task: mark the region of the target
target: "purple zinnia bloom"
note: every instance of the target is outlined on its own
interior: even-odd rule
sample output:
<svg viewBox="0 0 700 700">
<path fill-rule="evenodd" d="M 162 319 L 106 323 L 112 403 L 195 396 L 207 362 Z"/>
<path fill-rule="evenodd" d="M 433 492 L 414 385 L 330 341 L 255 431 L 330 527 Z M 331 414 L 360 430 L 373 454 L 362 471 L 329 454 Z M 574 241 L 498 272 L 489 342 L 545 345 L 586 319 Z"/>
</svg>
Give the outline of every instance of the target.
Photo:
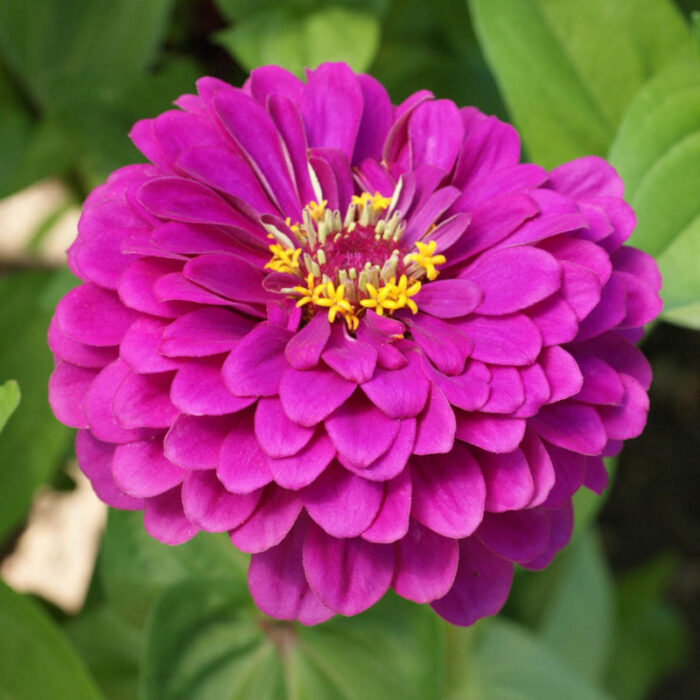
<svg viewBox="0 0 700 700">
<path fill-rule="evenodd" d="M 354 616 L 377 602 L 390 588 L 409 600 L 429 604 L 448 621 L 465 626 L 502 608 L 511 584 L 514 563 L 536 570 L 546 566 L 572 535 L 572 495 L 582 484 L 599 493 L 608 481 L 601 457 L 618 453 L 623 440 L 639 435 L 646 421 L 650 368 L 634 343 L 660 310 L 658 265 L 647 254 L 623 245 L 636 223 L 617 173 L 599 157 L 582 158 L 549 171 L 520 161 L 519 136 L 510 125 L 421 90 L 395 108 L 380 83 L 341 64 L 326 64 L 308 73 L 306 84 L 276 66 L 256 69 L 241 90 L 209 77 L 197 82 L 198 94 L 179 97 L 178 109 L 136 124 L 130 137 L 151 163 L 121 168 L 88 197 L 69 258 L 70 268 L 85 282 L 60 301 L 48 335 L 57 363 L 50 384 L 51 404 L 60 421 L 77 428 L 77 459 L 100 498 L 115 508 L 144 510 L 144 527 L 153 537 L 174 546 L 202 531 L 229 532 L 233 546 L 252 554 L 248 581 L 257 606 L 273 617 L 315 624 L 337 613 Z"/>
</svg>

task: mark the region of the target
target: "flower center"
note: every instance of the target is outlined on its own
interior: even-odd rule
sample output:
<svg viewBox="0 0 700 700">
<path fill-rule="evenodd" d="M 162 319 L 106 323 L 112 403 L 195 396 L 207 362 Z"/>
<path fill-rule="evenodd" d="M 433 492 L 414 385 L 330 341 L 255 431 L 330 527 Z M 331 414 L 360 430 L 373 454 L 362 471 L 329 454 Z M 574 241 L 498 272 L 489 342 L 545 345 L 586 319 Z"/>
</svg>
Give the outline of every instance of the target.
<svg viewBox="0 0 700 700">
<path fill-rule="evenodd" d="M 264 266 L 271 270 L 295 275 L 304 282 L 281 290 L 297 299 L 297 306 L 304 307 L 311 316 L 319 309 L 326 309 L 331 323 L 340 315 L 352 331 L 357 327 L 361 313 L 368 308 L 380 315 L 389 314 L 406 307 L 414 314 L 419 309 L 412 298 L 420 291 L 423 277 L 433 281 L 439 275 L 436 266 L 445 262 L 444 255 L 435 255 L 436 241 L 416 243 L 417 252 L 406 254 L 400 241 L 406 227 L 401 212 L 394 210 L 397 196 L 391 199 L 378 194 L 365 193 L 353 197 L 344 217 L 336 210 L 326 209 L 327 201 L 312 201 L 303 208 L 303 222 L 292 223 L 288 218 L 286 223 L 295 240 L 271 225 L 266 226 L 270 238 L 277 242 L 269 246 L 273 258 Z"/>
</svg>

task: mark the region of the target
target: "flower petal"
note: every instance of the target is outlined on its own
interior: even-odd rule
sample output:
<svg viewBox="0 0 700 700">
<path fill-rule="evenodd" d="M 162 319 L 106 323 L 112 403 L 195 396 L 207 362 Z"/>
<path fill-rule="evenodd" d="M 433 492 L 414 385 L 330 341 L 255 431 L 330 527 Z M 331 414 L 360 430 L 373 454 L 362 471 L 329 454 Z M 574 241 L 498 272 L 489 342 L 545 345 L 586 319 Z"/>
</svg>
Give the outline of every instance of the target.
<svg viewBox="0 0 700 700">
<path fill-rule="evenodd" d="M 323 604 L 332 610 L 344 615 L 355 615 L 369 608 L 381 598 L 389 588 L 394 572 L 394 549 L 392 545 L 371 543 L 359 538 L 347 539 L 337 539 L 325 533 L 319 526 L 309 526 L 304 543 L 303 561 L 306 578 L 312 590 Z"/>
<path fill-rule="evenodd" d="M 112 470 L 115 482 L 122 491 L 136 498 L 149 498 L 163 493 L 181 484 L 185 477 L 186 472 L 166 459 L 163 455 L 162 440 L 144 440 L 117 446 L 114 454 Z"/>
</svg>

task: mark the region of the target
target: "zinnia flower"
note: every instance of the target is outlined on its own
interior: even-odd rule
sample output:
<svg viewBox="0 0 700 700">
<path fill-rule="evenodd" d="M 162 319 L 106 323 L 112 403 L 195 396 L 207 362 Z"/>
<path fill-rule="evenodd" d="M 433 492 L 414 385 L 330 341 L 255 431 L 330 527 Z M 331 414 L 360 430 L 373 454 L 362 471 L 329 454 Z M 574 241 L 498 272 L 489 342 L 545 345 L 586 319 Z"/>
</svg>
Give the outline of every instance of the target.
<svg viewBox="0 0 700 700">
<path fill-rule="evenodd" d="M 599 493 L 608 479 L 601 459 L 641 432 L 646 420 L 650 369 L 634 343 L 660 310 L 660 276 L 653 258 L 624 244 L 636 223 L 618 176 L 600 157 L 581 158 L 550 171 L 520 161 L 520 141 L 512 126 L 421 90 L 395 108 L 380 83 L 341 64 L 326 64 L 308 73 L 306 84 L 274 65 L 254 70 L 242 90 L 210 77 L 197 82 L 198 94 L 179 97 L 176 109 L 136 124 L 130 137 L 151 163 L 121 168 L 88 197 L 69 258 L 70 268 L 84 281 L 59 303 L 48 337 L 57 362 L 50 384 L 50 401 L 59 420 L 77 428 L 77 460 L 102 500 L 115 508 L 144 510 L 144 527 L 156 539 L 175 546 L 201 531 L 228 532 L 234 546 L 252 554 L 248 580 L 256 605 L 275 618 L 317 623 L 337 613 L 353 616 L 374 604 L 391 588 L 406 599 L 429 604 L 448 621 L 464 626 L 501 609 L 510 588 L 514 564 L 542 569 L 571 536 L 573 494 L 582 484 Z"/>
</svg>

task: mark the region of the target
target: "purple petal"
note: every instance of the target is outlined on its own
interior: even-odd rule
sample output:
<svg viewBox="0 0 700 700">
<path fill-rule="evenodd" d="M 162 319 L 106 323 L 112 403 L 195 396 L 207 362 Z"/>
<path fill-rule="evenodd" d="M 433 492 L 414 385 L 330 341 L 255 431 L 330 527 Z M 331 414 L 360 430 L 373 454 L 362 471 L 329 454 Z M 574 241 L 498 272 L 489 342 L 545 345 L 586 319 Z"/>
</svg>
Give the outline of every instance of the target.
<svg viewBox="0 0 700 700">
<path fill-rule="evenodd" d="M 302 426 L 313 426 L 326 418 L 335 410 L 345 402 L 355 390 L 356 384 L 341 377 L 332 371 L 324 369 L 301 371 L 290 369 L 283 376 L 279 390 L 281 402 L 286 414 L 292 420 Z"/>
<path fill-rule="evenodd" d="M 469 314 L 479 305 L 482 299 L 482 293 L 478 286 L 471 281 L 460 279 L 451 279 L 447 280 L 438 280 L 424 284 L 414 299 L 422 312 L 441 318 L 455 318 Z"/>
<path fill-rule="evenodd" d="M 312 483 L 323 471 L 336 456 L 335 447 L 330 439 L 322 430 L 318 430 L 314 436 L 305 447 L 296 454 L 289 457 L 268 460 L 268 466 L 275 482 L 280 486 L 287 489 L 297 490 Z"/>
<path fill-rule="evenodd" d="M 463 626 L 470 626 L 480 618 L 498 613 L 506 601 L 512 583 L 513 567 L 511 563 L 492 553 L 473 537 L 460 541 L 459 564 L 454 584 L 448 594 L 439 600 L 431 603 L 431 607 L 442 617 L 452 624 Z"/>
<path fill-rule="evenodd" d="M 587 455 L 600 455 L 607 441 L 607 437 L 604 426 L 596 410 L 587 405 L 568 401 L 567 402 L 543 407 L 539 414 L 531 419 L 530 425 L 545 439 L 560 447 Z"/>
<path fill-rule="evenodd" d="M 409 218 L 402 239 L 402 243 L 407 249 L 413 246 L 416 241 L 423 239 L 426 233 L 449 208 L 457 198 L 460 191 L 453 187 L 445 187 L 435 191 Z"/>
<path fill-rule="evenodd" d="M 115 483 L 112 473 L 112 463 L 115 445 L 99 441 L 93 436 L 89 430 L 78 430 L 75 444 L 77 461 L 81 470 L 89 479 L 96 494 L 103 502 L 112 507 L 125 510 L 143 510 L 143 501 L 124 494 Z"/>
<path fill-rule="evenodd" d="M 466 447 L 455 445 L 453 451 L 447 455 L 414 458 L 412 466 L 413 493 L 412 514 L 419 522 L 437 533 L 449 537 L 460 538 L 469 536 L 479 525 L 483 517 L 486 489 L 483 476 L 477 462 Z"/>
<path fill-rule="evenodd" d="M 489 401 L 481 408 L 483 412 L 491 413 L 514 414 L 524 403 L 525 399 L 524 386 L 519 371 L 510 367 L 490 367 L 491 376 Z"/>
<path fill-rule="evenodd" d="M 209 415 L 213 416 L 234 413 L 243 409 L 250 405 L 255 401 L 254 397 L 243 398 L 232 395 L 224 385 L 222 375 L 222 361 L 220 357 L 211 358 L 193 359 L 183 364 L 173 379 L 170 391 L 170 397 L 173 404 L 179 411 L 192 416 L 198 416 Z"/>
<path fill-rule="evenodd" d="M 177 177 L 162 177 L 150 179 L 139 188 L 137 196 L 139 202 L 147 211 L 163 220 L 168 220 L 193 223 L 210 224 L 248 228 L 252 225 L 244 216 L 240 214 L 220 196 L 204 185 L 193 180 Z"/>
<path fill-rule="evenodd" d="M 654 291 L 658 291 L 661 287 L 662 282 L 657 263 L 653 257 L 642 251 L 628 246 L 623 246 L 614 252 L 611 256 L 611 260 L 615 269 L 630 274 L 649 285 Z"/>
<path fill-rule="evenodd" d="M 84 410 L 85 397 L 93 381 L 97 375 L 97 371 L 80 367 L 61 361 L 56 366 L 49 380 L 49 402 L 56 417 L 64 424 L 74 428 L 87 428 L 88 422 Z"/>
<path fill-rule="evenodd" d="M 500 250 L 480 256 L 475 263 L 460 273 L 460 277 L 470 281 L 478 286 L 483 292 L 483 300 L 478 307 L 478 313 L 489 315 L 502 315 L 511 313 L 532 305 L 546 298 L 558 290 L 561 282 L 561 268 L 554 257 L 544 251 L 525 246 Z"/>
<path fill-rule="evenodd" d="M 254 419 L 255 435 L 260 446 L 268 456 L 275 458 L 289 457 L 298 453 L 310 440 L 314 432 L 313 428 L 302 427 L 288 418 L 278 398 L 263 398 L 258 401 Z"/>
<path fill-rule="evenodd" d="M 520 158 L 520 141 L 516 130 L 511 126 L 502 122 L 494 117 L 488 117 L 475 126 L 468 134 L 462 147 L 453 178 L 454 184 L 462 189 L 483 176 L 489 176 L 495 171 L 517 165 Z"/>
<path fill-rule="evenodd" d="M 475 534 L 480 541 L 493 552 L 508 560 L 518 563 L 525 563 L 541 555 L 549 545 L 550 539 L 550 519 L 549 512 L 541 508 L 495 514 L 486 514 L 483 522 Z"/>
<path fill-rule="evenodd" d="M 305 488 L 300 494 L 306 510 L 314 521 L 327 533 L 332 536 L 342 538 L 358 536 L 371 525 L 381 506 L 384 494 L 383 484 L 366 480 L 344 469 L 336 463 L 327 469 L 311 484 Z"/>
<path fill-rule="evenodd" d="M 420 455 L 449 453 L 454 444 L 456 425 L 456 420 L 449 402 L 442 391 L 433 383 L 428 403 L 418 418 L 416 438 L 413 450 L 415 454 Z"/>
<path fill-rule="evenodd" d="M 418 603 L 428 603 L 446 595 L 452 586 L 457 572 L 459 555 L 459 548 L 457 540 L 443 537 L 425 528 L 415 521 L 412 521 L 407 535 L 398 542 L 396 550 L 396 565 L 392 587 L 398 595 Z"/>
<path fill-rule="evenodd" d="M 159 353 L 162 342 L 163 333 L 168 324 L 166 320 L 148 317 L 140 317 L 132 324 L 126 333 L 119 348 L 119 353 L 123 361 L 135 372 L 142 374 L 162 372 L 176 369 L 180 366 L 179 362 L 164 356 Z"/>
<path fill-rule="evenodd" d="M 161 352 L 168 356 L 200 357 L 227 352 L 254 326 L 255 321 L 228 310 L 215 308 L 203 308 L 189 313 L 177 319 L 164 330 Z"/>
<path fill-rule="evenodd" d="M 373 403 L 387 415 L 392 418 L 402 418 L 415 416 L 421 412 L 427 400 L 430 384 L 422 369 L 418 352 L 409 352 L 406 356 L 408 362 L 403 368 L 392 370 L 377 368 L 370 380 L 361 385 L 362 390 Z"/>
<path fill-rule="evenodd" d="M 542 346 L 541 335 L 536 325 L 525 315 L 516 313 L 508 316 L 492 317 L 473 316 L 456 324 L 459 329 L 474 343 L 472 358 L 497 365 L 529 365 L 535 361 Z"/>
<path fill-rule="evenodd" d="M 614 440 L 626 440 L 640 435 L 645 425 L 649 408 L 649 398 L 643 387 L 631 376 L 624 374 L 620 374 L 620 379 L 624 387 L 625 395 L 622 404 L 618 406 L 601 406 L 598 411 L 608 437 Z"/>
<path fill-rule="evenodd" d="M 306 578 L 313 592 L 328 608 L 347 616 L 358 614 L 375 604 L 388 590 L 394 571 L 394 549 L 391 545 L 371 543 L 359 538 L 347 539 L 337 539 L 327 534 L 317 526 L 309 526 L 304 543 L 303 561 Z"/>
<path fill-rule="evenodd" d="M 485 510 L 497 513 L 525 508 L 532 500 L 535 494 L 535 488 L 529 465 L 524 454 L 519 448 L 509 453 L 503 454 L 496 454 L 489 452 L 480 452 L 477 457 L 486 483 L 486 499 Z"/>
<path fill-rule="evenodd" d="M 266 191 L 277 205 L 283 214 L 298 218 L 300 206 L 274 123 L 263 107 L 258 104 L 241 90 L 235 89 L 217 93 L 213 101 L 216 114 L 226 130 L 241 150 Z"/>
<path fill-rule="evenodd" d="M 342 377 L 353 382 L 365 382 L 371 378 L 375 370 L 378 354 L 376 349 L 370 344 L 357 339 L 349 335 L 344 327 L 335 323 L 330 341 L 322 355 L 323 361 Z"/>
<path fill-rule="evenodd" d="M 115 293 L 89 283 L 85 283 L 67 293 L 57 305 L 56 318 L 61 331 L 75 341 L 89 345 L 101 347 L 118 345 L 129 327 L 136 317 L 135 313 L 123 305 Z"/>
<path fill-rule="evenodd" d="M 304 86 L 301 80 L 285 69 L 275 65 L 267 65 L 252 69 L 248 83 L 251 96 L 264 107 L 270 95 L 281 95 L 295 102 L 300 99 Z"/>
<path fill-rule="evenodd" d="M 576 358 L 579 367 L 583 377 L 583 385 L 580 392 L 575 395 L 576 400 L 588 403 L 607 405 L 621 405 L 624 395 L 624 387 L 617 372 L 607 363 L 600 358 L 590 355 L 583 355 Z"/>
<path fill-rule="evenodd" d="M 352 163 L 359 163 L 368 158 L 381 159 L 382 148 L 392 123 L 393 115 L 393 108 L 387 91 L 378 81 L 368 75 L 358 75 L 357 79 L 363 95 L 363 111 L 358 131 L 352 159 Z"/>
<path fill-rule="evenodd" d="M 385 490 L 384 499 L 378 514 L 371 526 L 362 533 L 362 538 L 372 542 L 383 543 L 390 543 L 400 540 L 408 531 L 411 506 L 412 484 L 409 469 L 406 469 L 397 476 L 385 484 Z"/>
<path fill-rule="evenodd" d="M 217 465 L 221 446 L 228 432 L 231 422 L 229 416 L 214 416 L 194 417 L 180 415 L 166 434 L 164 441 L 164 454 L 169 461 L 187 470 L 214 470 Z"/>
<path fill-rule="evenodd" d="M 278 620 L 299 620 L 304 624 L 316 624 L 324 621 L 333 615 L 333 611 L 325 607 L 312 592 L 306 580 L 302 561 L 304 540 L 306 529 L 300 521 L 281 543 L 265 551 L 252 556 L 248 574 L 248 584 L 254 601 L 262 611 Z"/>
<path fill-rule="evenodd" d="M 555 473 L 553 464 L 548 451 L 533 431 L 527 430 L 521 445 L 522 450 L 528 462 L 534 486 L 534 493 L 528 507 L 532 508 L 545 502 L 555 483 Z"/>
<path fill-rule="evenodd" d="M 163 454 L 162 440 L 139 441 L 117 446 L 114 455 L 112 470 L 115 482 L 122 491 L 137 498 L 147 498 L 159 495 L 179 485 L 184 479 L 186 472 L 168 461 Z"/>
<path fill-rule="evenodd" d="M 457 427 L 455 435 L 458 439 L 494 453 L 506 453 L 511 452 L 519 446 L 524 434 L 526 423 L 524 419 L 511 418 L 493 415 L 482 415 L 478 413 L 466 413 L 459 410 L 456 414 Z"/>
<path fill-rule="evenodd" d="M 539 303 L 528 310 L 528 315 L 530 319 L 537 327 L 542 337 L 542 346 L 549 346 L 566 343 L 574 339 L 578 332 L 578 320 L 571 306 L 563 298 L 560 294 L 556 294 L 546 300 Z"/>
<path fill-rule="evenodd" d="M 96 438 L 105 442 L 124 443 L 147 438 L 153 434 L 152 430 L 145 429 L 129 430 L 122 427 L 116 420 L 112 412 L 112 402 L 115 392 L 123 380 L 131 373 L 126 364 L 122 360 L 118 359 L 103 369 L 94 380 L 85 397 L 84 404 L 85 415 L 90 429 Z"/>
<path fill-rule="evenodd" d="M 119 352 L 117 346 L 105 347 L 96 347 L 79 343 L 68 336 L 59 328 L 57 317 L 53 316 L 48 331 L 48 345 L 55 356 L 71 364 L 79 367 L 101 369 L 116 359 Z"/>
<path fill-rule="evenodd" d="M 464 137 L 462 120 L 458 108 L 451 100 L 441 99 L 420 104 L 411 115 L 408 126 L 409 145 L 412 158 L 412 165 L 414 169 L 423 164 L 433 165 L 447 172 L 452 169 Z"/>
<path fill-rule="evenodd" d="M 366 467 L 387 451 L 395 439 L 400 426 L 400 421 L 391 419 L 360 394 L 356 393 L 324 421 L 326 429 L 338 452 L 350 463 L 358 467 Z"/>
<path fill-rule="evenodd" d="M 143 520 L 146 531 L 153 537 L 164 544 L 173 545 L 181 544 L 191 539 L 198 532 L 197 528 L 188 521 L 183 512 L 180 486 L 172 490 L 152 498 L 146 499 L 144 507 L 144 516 Z"/>
<path fill-rule="evenodd" d="M 230 391 L 238 396 L 267 396 L 277 394 L 280 390 L 280 383 L 283 373 L 288 366 L 284 354 L 284 349 L 292 334 L 282 327 L 265 324 L 260 324 L 244 337 L 235 347 L 223 365 L 222 372 L 225 384 Z"/>
<path fill-rule="evenodd" d="M 268 466 L 268 460 L 257 441 L 253 431 L 253 414 L 249 411 L 235 415 L 230 429 L 222 444 L 217 467 L 217 476 L 226 489 L 233 493 L 245 494 L 250 493 L 266 485 L 273 479 Z"/>
<path fill-rule="evenodd" d="M 443 391 L 450 404 L 464 410 L 478 410 L 487 402 L 490 390 L 488 384 L 490 380 L 490 372 L 486 366 L 480 362 L 468 361 L 464 372 L 460 375 L 447 377 L 433 370 L 430 374 L 431 381 Z"/>
<path fill-rule="evenodd" d="M 558 508 L 569 500 L 574 493 L 582 486 L 586 475 L 588 458 L 581 454 L 560 448 L 552 444 L 547 444 L 547 448 L 556 476 L 554 485 L 543 504 L 547 508 Z"/>
<path fill-rule="evenodd" d="M 207 147 L 200 145 L 182 152 L 177 161 L 177 165 L 180 169 L 193 178 L 212 188 L 231 196 L 236 200 L 241 200 L 262 214 L 278 212 L 264 191 L 250 166 L 242 159 L 237 157 L 232 153 L 220 147 Z"/>
<path fill-rule="evenodd" d="M 182 488 L 183 509 L 187 519 L 201 529 L 210 532 L 223 532 L 235 528 L 247 519 L 255 509 L 259 501 L 261 492 L 257 491 L 245 495 L 233 494 L 226 491 L 212 470 L 189 472 L 185 478 Z"/>
<path fill-rule="evenodd" d="M 237 256 L 217 253 L 198 256 L 186 264 L 183 271 L 186 278 L 219 295 L 237 301 L 252 303 L 264 303 L 272 300 L 271 294 L 262 288 L 264 276 L 261 269 Z"/>
<path fill-rule="evenodd" d="M 530 561 L 522 564 L 525 567 L 532 570 L 540 570 L 545 568 L 550 564 L 556 553 L 562 549 L 569 541 L 572 535 L 574 522 L 572 505 L 569 500 L 557 509 L 548 511 L 550 519 L 550 536 L 549 543 L 545 551 L 541 555 Z"/>
<path fill-rule="evenodd" d="M 170 401 L 169 391 L 172 378 L 172 373 L 165 373 L 142 375 L 129 372 L 117 389 L 112 402 L 112 409 L 117 422 L 125 428 L 169 428 L 178 415 L 178 411 Z"/>
<path fill-rule="evenodd" d="M 262 552 L 280 543 L 287 535 L 294 525 L 303 507 L 301 502 L 296 493 L 272 485 L 265 489 L 257 508 L 253 515 L 240 526 L 230 533 L 231 543 L 243 552 L 256 553 Z"/>
<path fill-rule="evenodd" d="M 297 370 L 305 370 L 316 366 L 329 339 L 331 331 L 331 326 L 325 314 L 318 313 L 298 332 L 288 341 L 285 350 L 285 355 L 290 365 Z"/>
<path fill-rule="evenodd" d="M 550 186 L 559 192 L 567 194 L 575 198 L 585 199 L 590 197 L 603 196 L 622 198 L 624 189 L 622 181 L 614 169 L 602 158 L 595 156 L 586 156 L 566 163 L 556 168 L 550 172 Z"/>
<path fill-rule="evenodd" d="M 559 347 L 551 347 L 545 349 L 540 356 L 539 363 L 545 373 L 551 392 L 549 402 L 552 403 L 563 400 L 577 394 L 583 385 L 583 376 L 577 362 L 567 351 Z"/>
<path fill-rule="evenodd" d="M 536 414 L 543 405 L 548 402 L 551 395 L 551 391 L 547 379 L 543 370 L 539 364 L 534 364 L 528 367 L 519 369 L 522 382 L 525 399 L 523 403 L 518 410 L 513 413 L 513 417 L 524 418 L 528 418 Z"/>
<path fill-rule="evenodd" d="M 310 147 L 326 147 L 339 149 L 350 159 L 353 154 L 363 111 L 363 93 L 358 78 L 346 64 L 336 63 L 325 63 L 307 74 L 307 83 L 304 89 L 300 104 L 307 131 Z"/>
<path fill-rule="evenodd" d="M 404 470 L 413 451 L 416 432 L 416 421 L 412 419 L 403 419 L 396 437 L 390 448 L 376 460 L 366 467 L 357 467 L 340 455 L 339 460 L 345 467 L 359 476 L 374 481 L 386 481 L 392 479 Z"/>
<path fill-rule="evenodd" d="M 473 347 L 471 341 L 456 328 L 450 324 L 440 320 L 420 313 L 415 319 L 407 319 L 414 340 L 440 372 L 450 375 L 456 375 L 462 373 L 467 358 Z"/>
</svg>

